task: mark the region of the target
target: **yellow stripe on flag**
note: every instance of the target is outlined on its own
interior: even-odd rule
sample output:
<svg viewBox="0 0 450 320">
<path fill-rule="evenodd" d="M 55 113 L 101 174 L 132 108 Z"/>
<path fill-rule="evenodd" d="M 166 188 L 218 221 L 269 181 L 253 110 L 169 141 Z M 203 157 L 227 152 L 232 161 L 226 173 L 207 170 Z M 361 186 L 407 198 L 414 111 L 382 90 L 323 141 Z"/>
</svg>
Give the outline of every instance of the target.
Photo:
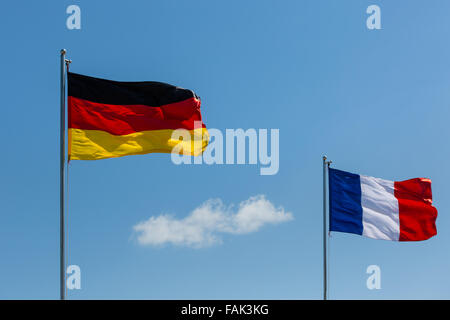
<svg viewBox="0 0 450 320">
<path fill-rule="evenodd" d="M 107 132 L 99 130 L 88 130 L 69 128 L 69 160 L 95 160 L 132 155 L 152 153 L 170 153 L 174 152 L 180 154 L 198 156 L 206 149 L 209 141 L 209 135 L 206 128 L 200 128 L 192 130 L 175 130 L 169 129 L 159 130 L 143 131 L 125 135 L 113 135 Z M 172 134 L 176 131 L 176 135 L 172 140 Z M 189 137 L 191 141 L 186 141 Z"/>
</svg>

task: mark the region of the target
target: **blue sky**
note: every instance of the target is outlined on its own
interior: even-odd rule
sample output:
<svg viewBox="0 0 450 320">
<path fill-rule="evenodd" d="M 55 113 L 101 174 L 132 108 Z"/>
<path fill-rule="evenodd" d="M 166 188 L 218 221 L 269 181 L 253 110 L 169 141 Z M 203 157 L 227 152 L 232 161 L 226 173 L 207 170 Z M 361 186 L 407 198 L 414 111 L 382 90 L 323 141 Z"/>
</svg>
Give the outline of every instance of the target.
<svg viewBox="0 0 450 320">
<path fill-rule="evenodd" d="M 447 168 L 450 107 L 450 25 L 448 21 L 449 1 L 370 1 L 358 0 L 334 1 L 169 1 L 72 1 L 44 2 L 16 1 L 3 4 L 0 20 L 2 39 L 0 84 L 3 116 L 0 197 L 0 299 L 55 299 L 59 298 L 59 49 L 67 48 L 72 72 L 121 81 L 152 80 L 166 82 L 194 90 L 202 99 L 202 115 L 209 128 L 278 128 L 280 132 L 280 171 L 274 176 L 261 176 L 257 165 L 174 166 L 168 154 L 155 154 L 97 161 L 71 162 L 69 175 L 68 262 L 82 267 L 82 289 L 69 291 L 69 299 L 320 299 L 322 295 L 322 154 L 327 154 L 336 168 L 396 181 L 421 176 L 432 178 L 434 203 L 438 210 L 438 236 L 424 242 L 402 243 L 373 240 L 347 234 L 332 234 L 330 245 L 330 299 L 450 299 L 449 208 L 450 172 Z M 168 245 L 157 247 L 139 245 L 132 229 L 137 223 L 165 213 L 182 220 L 208 199 L 220 198 L 225 205 L 237 205 L 255 195 L 263 195 L 275 206 L 293 214 L 293 220 L 275 225 L 265 225 L 256 232 L 241 235 L 223 234 L 221 243 L 202 248 Z M 382 30 L 367 30 L 365 8 L 374 3 L 381 7 Z M 65 9 L 73 3 L 81 6 L 81 30 L 67 30 Z M 381 290 L 366 289 L 366 268 L 373 263 L 381 267 Z"/>
</svg>

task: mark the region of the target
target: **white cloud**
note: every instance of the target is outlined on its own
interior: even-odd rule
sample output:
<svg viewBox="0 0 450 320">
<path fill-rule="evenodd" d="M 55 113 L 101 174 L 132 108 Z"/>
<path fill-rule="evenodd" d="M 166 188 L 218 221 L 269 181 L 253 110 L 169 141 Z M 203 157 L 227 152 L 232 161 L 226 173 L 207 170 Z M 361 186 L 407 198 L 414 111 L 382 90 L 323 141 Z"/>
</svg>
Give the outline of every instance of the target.
<svg viewBox="0 0 450 320">
<path fill-rule="evenodd" d="M 277 208 L 261 194 L 250 198 L 240 203 L 235 213 L 232 206 L 225 206 L 220 199 L 212 199 L 205 202 L 194 210 L 186 217 L 182 219 L 177 219 L 170 215 L 160 215 L 156 217 L 150 217 L 148 220 L 141 222 L 134 226 L 134 230 L 139 244 L 156 246 L 168 243 L 181 246 L 200 247 L 208 246 L 221 242 L 220 233 L 239 234 L 244 234 L 258 231 L 264 224 L 276 224 L 294 219 L 292 213 L 284 211 L 282 207 Z"/>
</svg>

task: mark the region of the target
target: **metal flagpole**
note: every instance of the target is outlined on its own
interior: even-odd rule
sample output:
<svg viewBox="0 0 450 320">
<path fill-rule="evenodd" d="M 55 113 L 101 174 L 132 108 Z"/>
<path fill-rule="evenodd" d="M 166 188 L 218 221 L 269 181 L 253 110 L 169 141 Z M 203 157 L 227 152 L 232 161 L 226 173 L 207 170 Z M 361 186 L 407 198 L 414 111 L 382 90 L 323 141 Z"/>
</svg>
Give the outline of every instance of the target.
<svg viewBox="0 0 450 320">
<path fill-rule="evenodd" d="M 60 86 L 60 135 L 60 299 L 64 301 L 65 297 L 65 224 L 65 176 L 64 170 L 65 168 L 65 107 L 66 73 L 66 65 L 69 61 L 65 59 L 66 49 L 61 49 L 60 54 L 61 79 Z"/>
<path fill-rule="evenodd" d="M 326 239 L 327 232 L 327 208 L 326 204 L 327 198 L 327 185 L 326 181 L 327 173 L 327 169 L 330 165 L 332 161 L 327 161 L 327 157 L 323 155 L 323 299 L 327 301 L 327 237 Z"/>
</svg>

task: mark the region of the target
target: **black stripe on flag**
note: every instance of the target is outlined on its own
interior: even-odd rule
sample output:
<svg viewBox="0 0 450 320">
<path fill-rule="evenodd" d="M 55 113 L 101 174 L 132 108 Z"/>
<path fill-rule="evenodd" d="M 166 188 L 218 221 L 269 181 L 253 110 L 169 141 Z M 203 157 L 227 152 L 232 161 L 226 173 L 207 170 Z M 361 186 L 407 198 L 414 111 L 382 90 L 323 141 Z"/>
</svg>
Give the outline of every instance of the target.
<svg viewBox="0 0 450 320">
<path fill-rule="evenodd" d="M 141 82 L 122 82 L 103 79 L 68 72 L 68 95 L 74 97 L 99 103 L 118 105 L 146 105 L 156 107 L 186 100 L 194 97 L 198 98 L 193 91 L 168 84 L 160 82 L 147 81 Z"/>
</svg>

